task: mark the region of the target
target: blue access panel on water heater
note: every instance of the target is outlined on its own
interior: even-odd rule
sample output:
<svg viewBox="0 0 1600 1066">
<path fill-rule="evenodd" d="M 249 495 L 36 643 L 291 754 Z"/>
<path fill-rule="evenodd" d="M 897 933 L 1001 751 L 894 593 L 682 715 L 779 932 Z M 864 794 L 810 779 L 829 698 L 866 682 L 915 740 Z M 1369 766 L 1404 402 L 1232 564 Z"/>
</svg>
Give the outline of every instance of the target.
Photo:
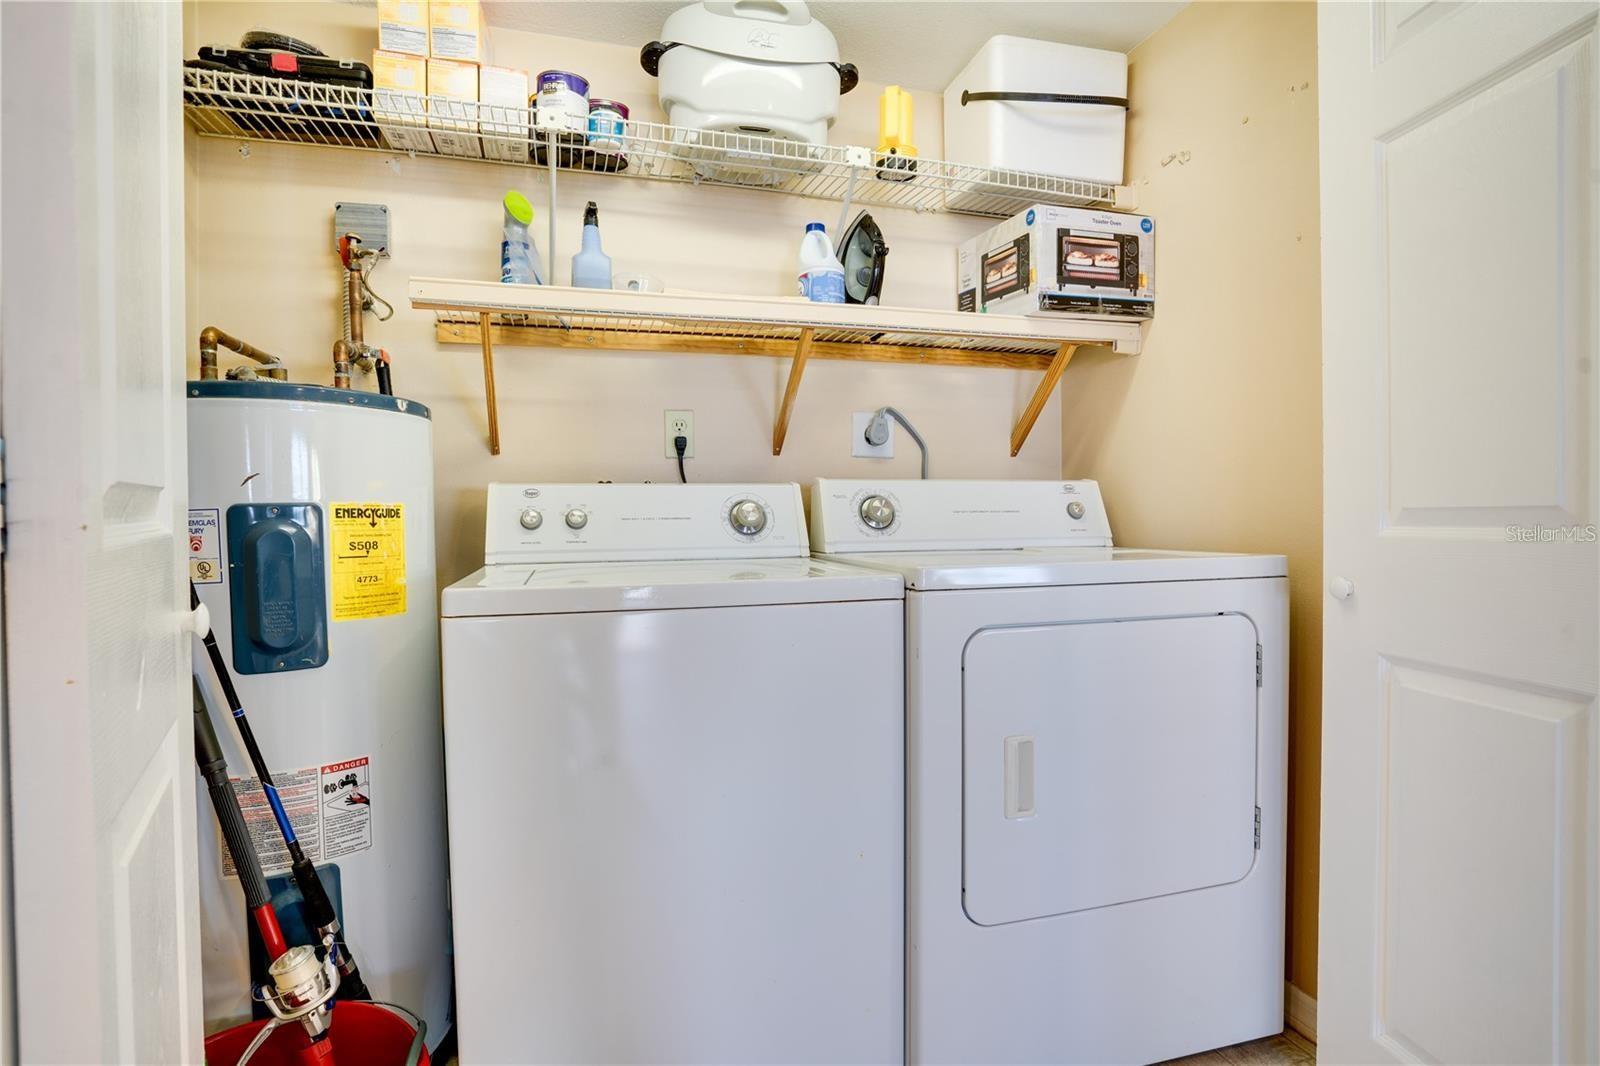
<svg viewBox="0 0 1600 1066">
<path fill-rule="evenodd" d="M 324 574 L 323 521 L 321 507 L 312 503 L 253 503 L 231 505 L 226 513 L 229 585 L 234 669 L 239 674 L 270 673 L 321 667 L 328 659 L 328 624 Z"/>
</svg>

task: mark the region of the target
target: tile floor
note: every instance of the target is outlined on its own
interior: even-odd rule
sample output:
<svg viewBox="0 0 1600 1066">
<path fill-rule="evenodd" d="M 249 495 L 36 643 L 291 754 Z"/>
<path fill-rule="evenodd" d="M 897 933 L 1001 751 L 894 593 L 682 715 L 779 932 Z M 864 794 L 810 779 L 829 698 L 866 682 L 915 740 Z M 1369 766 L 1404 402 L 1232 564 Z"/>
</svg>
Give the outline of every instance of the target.
<svg viewBox="0 0 1600 1066">
<path fill-rule="evenodd" d="M 1315 1044 L 1293 1030 L 1286 1028 L 1283 1033 L 1242 1044 L 1226 1047 L 1168 1062 L 1161 1066 L 1314 1066 L 1316 1059 Z"/>
</svg>

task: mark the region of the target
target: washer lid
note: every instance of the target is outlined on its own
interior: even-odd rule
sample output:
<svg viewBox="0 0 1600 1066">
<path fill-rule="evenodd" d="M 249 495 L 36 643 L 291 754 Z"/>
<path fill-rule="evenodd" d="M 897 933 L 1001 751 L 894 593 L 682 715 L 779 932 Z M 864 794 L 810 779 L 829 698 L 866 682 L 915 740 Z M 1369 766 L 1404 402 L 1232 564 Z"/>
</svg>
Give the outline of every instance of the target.
<svg viewBox="0 0 1600 1066">
<path fill-rule="evenodd" d="M 1275 577 L 1287 576 L 1286 557 L 1279 555 L 1260 555 L 1107 548 L 1023 548 L 986 551 L 824 554 L 817 557 L 900 574 L 907 588 L 919 591 L 988 588 L 1059 586 Z"/>
<path fill-rule="evenodd" d="M 817 559 L 753 559 L 604 563 L 507 564 L 486 567 L 443 590 L 441 616 L 456 617 L 628 611 L 903 599 L 903 584 L 899 576 Z"/>
</svg>

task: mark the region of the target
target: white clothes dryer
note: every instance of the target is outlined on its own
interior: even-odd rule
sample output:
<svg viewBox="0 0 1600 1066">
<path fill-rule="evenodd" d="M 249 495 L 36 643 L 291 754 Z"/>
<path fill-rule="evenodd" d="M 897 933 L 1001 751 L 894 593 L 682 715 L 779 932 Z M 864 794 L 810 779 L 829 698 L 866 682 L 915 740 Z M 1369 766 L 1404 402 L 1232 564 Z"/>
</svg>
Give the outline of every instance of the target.
<svg viewBox="0 0 1600 1066">
<path fill-rule="evenodd" d="M 1153 1062 L 1281 1031 L 1284 982 L 1287 581 L 1284 557 L 1117 549 L 1097 485 L 1090 481 L 824 481 L 812 491 L 812 541 L 821 558 L 893 572 L 906 588 L 907 854 L 907 1057 L 912 1062 Z"/>
</svg>

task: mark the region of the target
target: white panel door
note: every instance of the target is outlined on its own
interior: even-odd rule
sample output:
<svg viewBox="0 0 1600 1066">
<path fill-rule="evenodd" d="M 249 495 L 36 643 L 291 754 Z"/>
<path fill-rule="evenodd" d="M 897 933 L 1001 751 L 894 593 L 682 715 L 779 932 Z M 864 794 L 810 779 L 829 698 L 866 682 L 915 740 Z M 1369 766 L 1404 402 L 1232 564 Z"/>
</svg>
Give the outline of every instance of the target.
<svg viewBox="0 0 1600 1066">
<path fill-rule="evenodd" d="M 200 1060 L 194 773 L 182 516 L 185 506 L 181 111 L 175 72 L 181 57 L 180 6 L 175 3 L 0 4 L 3 47 L 3 309 L 0 313 L 0 416 L 6 443 L 5 655 L 12 823 L 17 1052 L 23 1062 L 178 1062 Z"/>
<path fill-rule="evenodd" d="M 1326 616 L 1318 1052 L 1325 1061 L 1590 1062 L 1597 1058 L 1597 692 L 1597 398 L 1596 5 L 1434 3 L 1323 4 L 1319 27 L 1324 328 L 1326 572 L 1333 601 Z"/>
</svg>

